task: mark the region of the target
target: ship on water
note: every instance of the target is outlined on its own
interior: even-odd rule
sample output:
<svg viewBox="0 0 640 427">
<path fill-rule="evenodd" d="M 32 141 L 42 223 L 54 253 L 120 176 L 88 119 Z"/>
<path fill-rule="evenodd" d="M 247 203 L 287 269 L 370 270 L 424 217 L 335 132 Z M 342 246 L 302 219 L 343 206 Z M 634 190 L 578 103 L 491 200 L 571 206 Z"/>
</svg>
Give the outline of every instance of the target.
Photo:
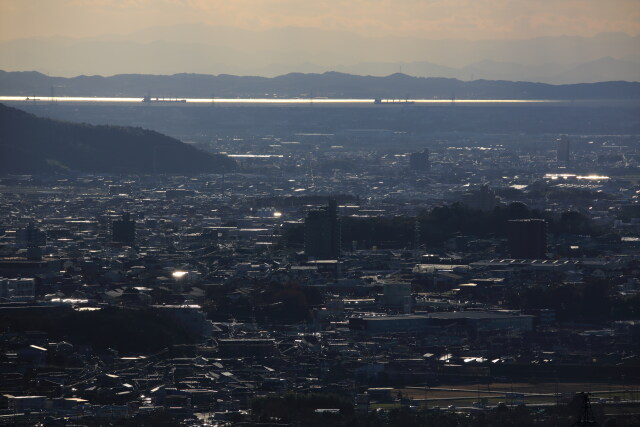
<svg viewBox="0 0 640 427">
<path fill-rule="evenodd" d="M 374 104 L 379 105 L 411 105 L 415 104 L 415 101 L 411 101 L 407 99 L 401 100 L 403 99 L 387 99 L 375 98 L 374 103 Z"/>
<path fill-rule="evenodd" d="M 185 103 L 188 101 L 185 99 L 175 98 L 155 97 L 151 97 L 149 93 L 143 98 L 142 102 L 145 103 Z"/>
</svg>

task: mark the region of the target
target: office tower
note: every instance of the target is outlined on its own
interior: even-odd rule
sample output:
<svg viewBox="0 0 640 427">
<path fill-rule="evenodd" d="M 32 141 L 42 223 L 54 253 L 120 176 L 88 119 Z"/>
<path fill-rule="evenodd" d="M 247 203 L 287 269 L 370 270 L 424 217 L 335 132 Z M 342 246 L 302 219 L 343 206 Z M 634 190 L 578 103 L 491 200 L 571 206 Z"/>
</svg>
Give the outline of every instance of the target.
<svg viewBox="0 0 640 427">
<path fill-rule="evenodd" d="M 33 222 L 29 222 L 27 227 L 18 231 L 16 235 L 17 243 L 28 248 L 35 247 L 46 246 L 46 232 L 43 231 L 35 227 Z"/>
<path fill-rule="evenodd" d="M 539 219 L 522 219 L 508 221 L 508 244 L 511 257 L 517 259 L 541 259 L 546 258 L 547 234 L 547 226 L 546 221 Z"/>
<path fill-rule="evenodd" d="M 411 170 L 419 172 L 428 171 L 430 168 L 429 150 L 425 149 L 421 152 L 418 152 L 410 154 L 409 161 L 409 166 Z"/>
<path fill-rule="evenodd" d="M 567 164 L 570 162 L 570 140 L 567 135 L 562 135 L 557 142 L 557 161 Z"/>
<path fill-rule="evenodd" d="M 130 245 L 134 245 L 135 241 L 135 221 L 130 218 L 130 214 L 126 212 L 122 214 L 122 219 L 113 221 L 112 228 L 112 241 Z"/>
<path fill-rule="evenodd" d="M 305 232 L 305 254 L 309 257 L 320 259 L 337 259 L 340 255 L 340 227 L 337 214 L 337 204 L 335 200 L 330 200 L 327 206 L 317 210 L 309 211 L 306 216 L 304 228 Z"/>
</svg>

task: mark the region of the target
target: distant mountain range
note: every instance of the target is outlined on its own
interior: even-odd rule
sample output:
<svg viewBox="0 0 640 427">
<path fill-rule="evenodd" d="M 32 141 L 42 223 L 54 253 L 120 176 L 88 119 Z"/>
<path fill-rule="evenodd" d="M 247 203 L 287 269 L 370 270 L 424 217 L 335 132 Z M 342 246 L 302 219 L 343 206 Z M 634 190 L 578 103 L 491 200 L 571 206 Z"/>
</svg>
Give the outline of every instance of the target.
<svg viewBox="0 0 640 427">
<path fill-rule="evenodd" d="M 85 39 L 55 37 L 0 41 L 0 70 L 37 70 L 51 75 L 74 76 L 81 74 L 115 75 L 125 73 L 158 74 L 188 73 L 250 75 L 273 77 L 291 72 L 316 73 L 334 71 L 363 75 L 381 76 L 399 72 L 419 77 L 438 77 L 471 80 L 479 79 L 541 82 L 555 84 L 582 83 L 619 80 L 640 81 L 640 37 L 617 33 L 604 33 L 591 37 L 566 36 L 513 40 L 434 40 L 411 37 L 366 37 L 348 32 L 305 28 L 284 28 L 260 31 L 205 25 L 179 25 L 144 29 L 132 34 Z"/>
<path fill-rule="evenodd" d="M 559 85 L 525 82 L 477 80 L 467 82 L 455 79 L 413 77 L 399 73 L 383 77 L 363 76 L 334 72 L 319 74 L 293 73 L 272 78 L 228 75 L 180 74 L 170 75 L 118 75 L 109 77 L 95 76 L 81 76 L 72 78 L 50 77 L 37 72 L 0 72 L 0 95 L 35 96 L 48 97 L 53 89 L 55 96 L 79 96 L 142 97 L 148 93 L 152 96 L 165 97 L 219 98 L 248 97 L 275 97 L 383 98 L 446 99 L 554 99 L 570 100 L 593 99 L 640 99 L 640 82 L 606 82 L 583 84 Z"/>
<path fill-rule="evenodd" d="M 231 170 L 235 167 L 235 162 L 226 156 L 208 154 L 178 140 L 156 132 L 133 127 L 97 126 L 59 121 L 38 117 L 20 110 L 0 104 L 0 172 L 5 173 L 35 173 L 77 171 L 91 173 L 135 174 L 168 173 L 213 173 Z"/>
<path fill-rule="evenodd" d="M 640 63 L 628 60 L 623 60 L 605 57 L 596 60 L 577 64 L 569 64 L 547 63 L 540 65 L 525 65 L 517 63 L 486 60 L 458 68 L 443 66 L 426 62 L 376 63 L 363 63 L 336 68 L 336 71 L 363 75 L 367 74 L 381 76 L 391 74 L 400 70 L 405 74 L 422 77 L 436 76 L 471 81 L 479 79 L 538 82 L 557 84 L 590 83 L 608 81 L 640 81 Z M 320 67 L 310 65 L 299 71 L 314 72 L 325 71 Z"/>
</svg>

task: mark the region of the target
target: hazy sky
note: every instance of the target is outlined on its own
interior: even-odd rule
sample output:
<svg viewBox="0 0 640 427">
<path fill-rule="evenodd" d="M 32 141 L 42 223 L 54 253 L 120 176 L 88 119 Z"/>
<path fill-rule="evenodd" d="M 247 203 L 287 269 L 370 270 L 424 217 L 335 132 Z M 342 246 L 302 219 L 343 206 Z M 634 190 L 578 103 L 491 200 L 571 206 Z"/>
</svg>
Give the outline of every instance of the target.
<svg viewBox="0 0 640 427">
<path fill-rule="evenodd" d="M 0 40 L 40 36 L 53 36 L 90 37 L 111 34 L 125 34 L 151 27 L 179 24 L 201 23 L 259 30 L 291 26 L 343 30 L 370 36 L 403 35 L 437 39 L 452 38 L 475 39 L 506 39 L 564 35 L 590 36 L 603 32 L 624 32 L 630 35 L 640 35 L 640 0 L 0 0 Z"/>
</svg>

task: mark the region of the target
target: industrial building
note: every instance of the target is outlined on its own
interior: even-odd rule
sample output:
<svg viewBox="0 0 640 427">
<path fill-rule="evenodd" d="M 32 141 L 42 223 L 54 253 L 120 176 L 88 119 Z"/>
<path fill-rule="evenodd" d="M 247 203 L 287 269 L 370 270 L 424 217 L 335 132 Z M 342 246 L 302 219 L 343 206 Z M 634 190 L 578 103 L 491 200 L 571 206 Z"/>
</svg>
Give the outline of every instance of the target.
<svg viewBox="0 0 640 427">
<path fill-rule="evenodd" d="M 431 331 L 436 331 L 441 328 L 453 326 L 462 329 L 470 330 L 474 332 L 485 330 L 506 330 L 529 331 L 533 329 L 534 316 L 499 312 L 461 311 L 457 312 L 446 312 L 393 316 L 384 316 L 353 318 L 349 319 L 349 326 L 351 330 L 360 331 L 376 334 L 409 332 L 414 333 L 425 333 Z"/>
</svg>

